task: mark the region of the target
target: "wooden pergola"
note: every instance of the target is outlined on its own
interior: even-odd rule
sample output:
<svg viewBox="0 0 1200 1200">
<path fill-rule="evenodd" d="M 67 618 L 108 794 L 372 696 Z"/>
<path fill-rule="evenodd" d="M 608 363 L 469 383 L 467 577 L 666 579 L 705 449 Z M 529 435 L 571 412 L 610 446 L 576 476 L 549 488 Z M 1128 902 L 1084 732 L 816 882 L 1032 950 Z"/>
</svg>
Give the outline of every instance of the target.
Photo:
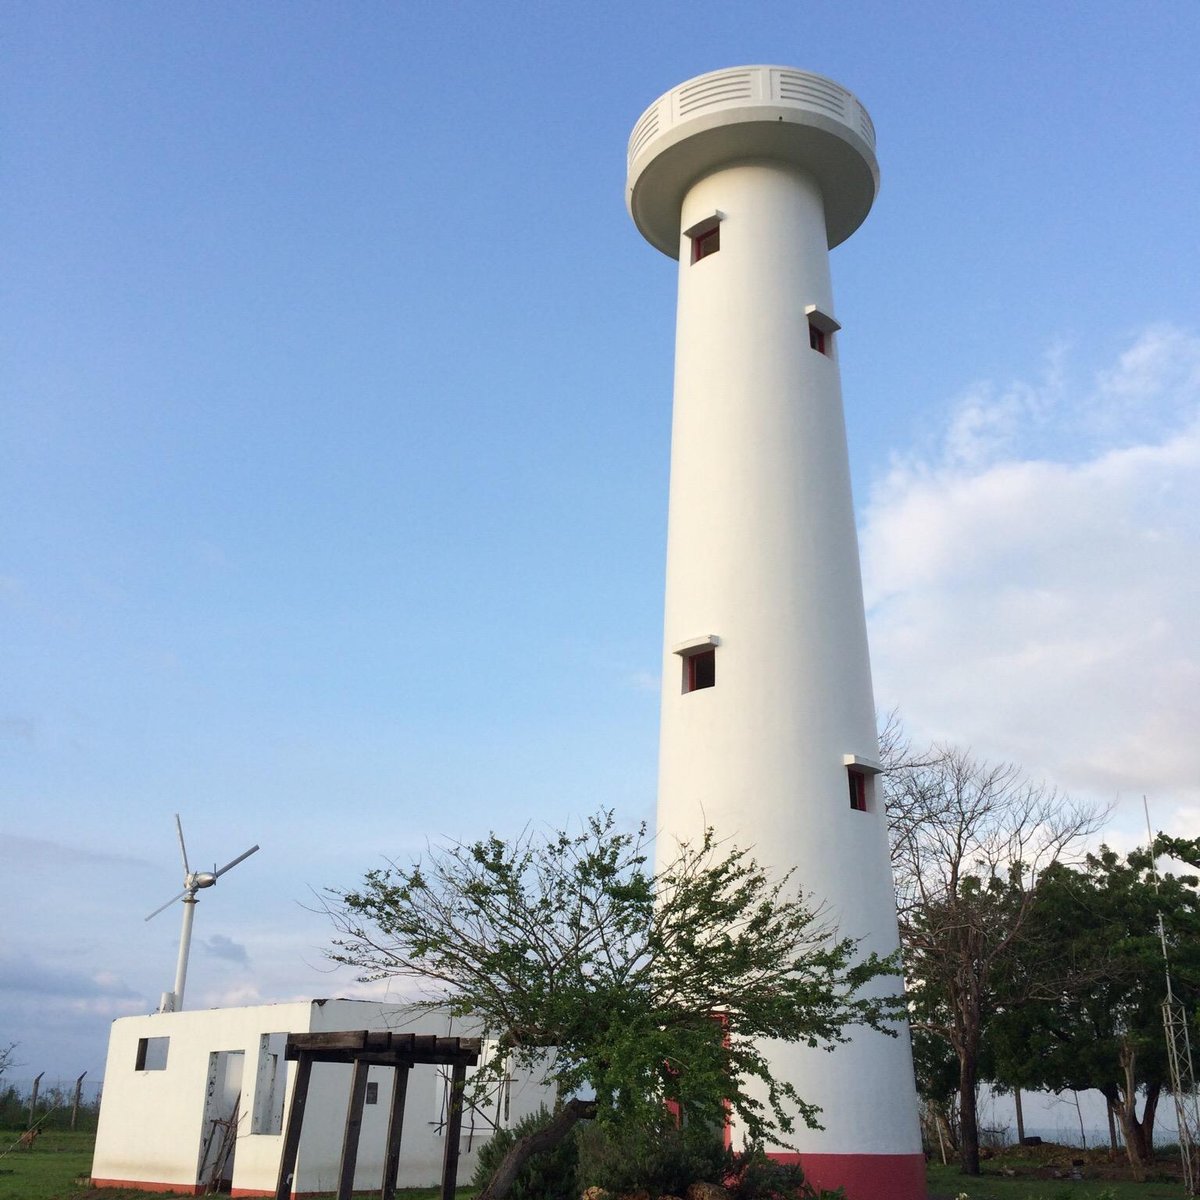
<svg viewBox="0 0 1200 1200">
<path fill-rule="evenodd" d="M 394 1200 L 409 1070 L 416 1064 L 448 1065 L 451 1069 L 450 1102 L 445 1131 L 441 1200 L 453 1200 L 455 1194 L 466 1068 L 479 1063 L 481 1039 L 362 1030 L 288 1035 L 284 1057 L 298 1064 L 285 1133 L 275 1200 L 290 1200 L 312 1067 L 316 1062 L 350 1064 L 353 1069 L 340 1164 L 337 1200 L 351 1199 L 370 1066 L 393 1067 L 395 1074 L 387 1130 L 381 1200 Z"/>
</svg>

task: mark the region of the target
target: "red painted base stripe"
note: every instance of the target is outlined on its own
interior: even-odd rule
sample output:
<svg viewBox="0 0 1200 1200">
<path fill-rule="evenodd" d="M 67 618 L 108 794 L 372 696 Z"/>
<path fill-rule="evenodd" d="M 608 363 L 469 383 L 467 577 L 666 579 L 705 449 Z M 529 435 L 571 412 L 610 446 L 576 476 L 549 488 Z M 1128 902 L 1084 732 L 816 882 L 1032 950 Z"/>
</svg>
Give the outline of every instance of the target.
<svg viewBox="0 0 1200 1200">
<path fill-rule="evenodd" d="M 770 1157 L 781 1162 L 800 1164 L 809 1183 L 819 1189 L 844 1188 L 848 1200 L 927 1200 L 924 1154 L 903 1155 L 771 1153 Z"/>
<path fill-rule="evenodd" d="M 133 1180 L 92 1178 L 91 1186 L 96 1189 L 121 1188 L 156 1193 L 169 1193 L 200 1196 L 205 1194 L 205 1188 L 201 1185 L 193 1185 Z M 253 1198 L 258 1199 L 275 1197 L 275 1189 L 247 1189 L 234 1187 L 230 1194 L 233 1200 L 240 1198 Z M 328 1191 L 292 1192 L 293 1200 L 302 1200 L 328 1194 Z"/>
<path fill-rule="evenodd" d="M 230 1194 L 232 1200 L 248 1200 L 252 1198 L 259 1200 L 263 1198 L 273 1198 L 276 1194 L 275 1189 L 251 1189 L 234 1187 Z M 295 1192 L 291 1193 L 292 1200 L 312 1200 L 317 1197 L 330 1195 L 329 1190 L 323 1191 Z"/>
<path fill-rule="evenodd" d="M 276 1193 L 274 1188 L 265 1190 L 234 1187 L 230 1194 L 232 1200 L 248 1200 L 252 1198 L 259 1200 L 263 1198 L 273 1198 Z M 292 1200 L 311 1200 L 316 1197 L 330 1195 L 329 1191 L 291 1192 Z"/>
<path fill-rule="evenodd" d="M 204 1194 L 204 1188 L 200 1185 L 119 1179 L 106 1179 L 92 1177 L 91 1186 L 96 1189 L 120 1188 L 157 1193 L 170 1193 L 199 1196 Z"/>
</svg>

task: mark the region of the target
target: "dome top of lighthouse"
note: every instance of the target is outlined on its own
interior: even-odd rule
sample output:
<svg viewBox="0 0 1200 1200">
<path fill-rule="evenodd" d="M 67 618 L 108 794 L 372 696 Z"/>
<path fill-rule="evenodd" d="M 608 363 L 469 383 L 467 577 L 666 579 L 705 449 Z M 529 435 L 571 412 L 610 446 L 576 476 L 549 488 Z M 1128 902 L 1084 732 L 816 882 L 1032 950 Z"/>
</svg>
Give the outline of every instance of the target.
<svg viewBox="0 0 1200 1200">
<path fill-rule="evenodd" d="M 627 205 L 642 235 L 667 255 L 679 257 L 681 205 L 688 190 L 699 178 L 731 163 L 756 159 L 781 159 L 805 170 L 816 179 L 824 200 L 829 247 L 846 240 L 865 219 L 880 185 L 873 125 L 864 107 L 853 94 L 827 78 L 787 67 L 759 65 L 725 69 L 698 76 L 665 93 L 644 112 L 633 129 L 628 148 Z"/>
</svg>

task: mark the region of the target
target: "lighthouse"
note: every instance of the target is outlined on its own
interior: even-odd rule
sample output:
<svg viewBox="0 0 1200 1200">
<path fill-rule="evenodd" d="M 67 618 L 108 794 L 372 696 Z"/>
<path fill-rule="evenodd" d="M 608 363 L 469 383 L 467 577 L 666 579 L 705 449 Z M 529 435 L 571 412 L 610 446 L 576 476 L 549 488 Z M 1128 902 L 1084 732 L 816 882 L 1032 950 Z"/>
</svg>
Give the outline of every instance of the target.
<svg viewBox="0 0 1200 1200">
<path fill-rule="evenodd" d="M 636 122 L 628 147 L 627 203 L 636 226 L 651 244 L 679 263 L 662 684 L 657 840 L 667 856 L 677 840 L 699 841 L 708 826 L 778 873 L 791 871 L 841 937 L 859 938 L 863 950 L 891 954 L 898 944 L 871 679 L 839 372 L 840 332 L 827 253 L 857 230 L 874 202 L 879 180 L 872 120 L 855 96 L 826 78 L 790 68 L 751 65 L 699 75 L 661 96 Z M 796 1153 L 775 1147 L 776 1157 L 798 1159 L 814 1185 L 845 1188 L 850 1200 L 924 1200 L 925 1185 L 909 1039 L 905 1028 L 896 1039 L 862 1029 L 832 1052 L 773 1042 L 764 1047 L 773 1072 L 821 1108 L 822 1130 L 797 1130 Z"/>
</svg>

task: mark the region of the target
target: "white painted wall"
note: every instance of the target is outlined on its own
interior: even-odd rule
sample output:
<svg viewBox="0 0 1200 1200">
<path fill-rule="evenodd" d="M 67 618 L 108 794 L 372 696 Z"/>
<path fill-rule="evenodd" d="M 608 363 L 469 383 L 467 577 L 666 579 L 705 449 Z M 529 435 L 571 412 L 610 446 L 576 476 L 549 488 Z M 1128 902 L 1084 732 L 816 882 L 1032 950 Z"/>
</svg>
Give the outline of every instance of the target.
<svg viewBox="0 0 1200 1200">
<path fill-rule="evenodd" d="M 709 824 L 778 872 L 793 870 L 843 936 L 864 938 L 864 948 L 890 954 L 898 945 L 884 813 L 850 810 L 844 755 L 878 758 L 875 718 L 837 359 L 809 348 L 807 305 L 834 313 L 821 195 L 808 175 L 783 164 L 763 163 L 736 165 L 703 178 L 688 193 L 681 212 L 683 228 L 721 211 L 721 249 L 695 264 L 681 251 L 665 615 L 659 798 L 660 856 L 671 852 L 673 837 L 698 841 Z M 824 1108 L 824 1133 L 799 1135 L 799 1148 L 842 1154 L 862 1149 L 865 1136 L 874 1152 L 910 1152 L 914 1144 L 913 1111 L 892 1101 L 896 1089 L 912 1090 L 908 1041 L 865 1032 L 834 1055 L 789 1045 L 772 1050 L 774 1068 Z M 685 694 L 674 646 L 706 633 L 718 636 L 715 687 Z"/>
<path fill-rule="evenodd" d="M 197 1182 L 198 1157 L 202 1138 L 210 1051 L 245 1050 L 248 1062 L 256 1062 L 258 1036 L 263 1030 L 307 1030 L 310 1004 L 300 1002 L 260 1007 L 165 1013 L 119 1019 L 112 1024 L 92 1172 L 94 1179 L 172 1184 L 189 1189 Z M 169 1038 L 166 1069 L 140 1072 L 135 1067 L 140 1038 Z M 261 1169 L 271 1150 L 255 1139 L 240 1136 L 234 1158 L 236 1171 Z M 252 1085 L 255 1072 L 248 1066 L 243 1074 L 243 1086 Z M 249 1097 L 242 1101 L 245 1128 L 249 1128 Z M 272 1138 L 274 1160 L 278 1163 L 278 1139 Z"/>
<path fill-rule="evenodd" d="M 270 1086 L 270 1071 L 260 1069 L 264 1035 L 363 1029 L 474 1036 L 470 1028 L 452 1023 L 445 1014 L 412 1011 L 409 1007 L 348 1000 L 319 1000 L 242 1008 L 176 1012 L 121 1019 L 113 1023 L 92 1173 L 95 1180 L 191 1189 L 197 1183 L 201 1140 L 207 1131 L 205 1117 L 211 1054 L 243 1054 L 238 1104 L 240 1114 L 232 1174 L 233 1195 L 274 1194 L 284 1131 L 253 1133 L 257 1088 Z M 350 1066 L 314 1063 L 294 1185 L 295 1193 L 327 1192 L 336 1188 L 351 1076 Z M 440 1181 L 444 1146 L 440 1123 L 444 1087 L 439 1067 L 417 1066 L 410 1073 L 399 1175 L 400 1186 L 428 1186 Z M 394 1074 L 389 1068 L 372 1068 L 369 1078 L 379 1084 L 377 1103 L 364 1108 L 354 1189 L 377 1189 L 382 1179 L 385 1134 Z M 512 1124 L 551 1099 L 548 1089 L 527 1075 L 514 1080 L 500 1114 L 501 1123 Z M 459 1179 L 469 1181 L 478 1149 L 493 1132 L 482 1113 L 466 1114 L 460 1147 Z M 135 1068 L 139 1038 L 169 1038 L 166 1069 L 140 1072 Z M 285 1064 L 284 1127 L 295 1081 L 295 1062 Z M 222 1104 L 231 1108 L 232 1090 Z"/>
<path fill-rule="evenodd" d="M 835 316 L 828 256 L 829 229 L 852 230 L 873 197 L 874 157 L 859 131 L 870 126 L 859 104 L 835 84 L 778 68 L 736 68 L 681 85 L 649 109 L 631 140 L 630 207 L 644 234 L 663 250 L 663 196 L 679 196 L 679 231 L 720 214 L 720 249 L 692 264 L 688 237 L 678 235 L 678 300 L 665 609 L 658 818 L 660 862 L 674 853 L 674 839 L 699 840 L 709 825 L 778 873 L 793 871 L 838 935 L 862 939 L 863 949 L 888 954 L 899 946 L 884 813 L 874 798 L 867 813 L 850 809 L 845 755 L 874 761 L 878 747 L 838 363 L 840 332 L 824 354 L 810 347 L 807 308 Z M 907 1029 L 895 1039 L 863 1030 L 833 1053 L 777 1043 L 767 1049 L 773 1071 L 822 1108 L 823 1131 L 798 1130 L 793 1142 L 804 1155 L 920 1155 L 917 1110 Z M 709 635 L 717 637 L 716 686 L 684 694 L 678 646 Z M 836 100 L 853 124 L 836 153 L 862 155 L 858 177 L 836 161 L 837 180 L 855 179 L 845 197 L 835 189 L 830 113 Z M 816 99 L 792 101 L 779 88 L 785 74 Z"/>
</svg>

